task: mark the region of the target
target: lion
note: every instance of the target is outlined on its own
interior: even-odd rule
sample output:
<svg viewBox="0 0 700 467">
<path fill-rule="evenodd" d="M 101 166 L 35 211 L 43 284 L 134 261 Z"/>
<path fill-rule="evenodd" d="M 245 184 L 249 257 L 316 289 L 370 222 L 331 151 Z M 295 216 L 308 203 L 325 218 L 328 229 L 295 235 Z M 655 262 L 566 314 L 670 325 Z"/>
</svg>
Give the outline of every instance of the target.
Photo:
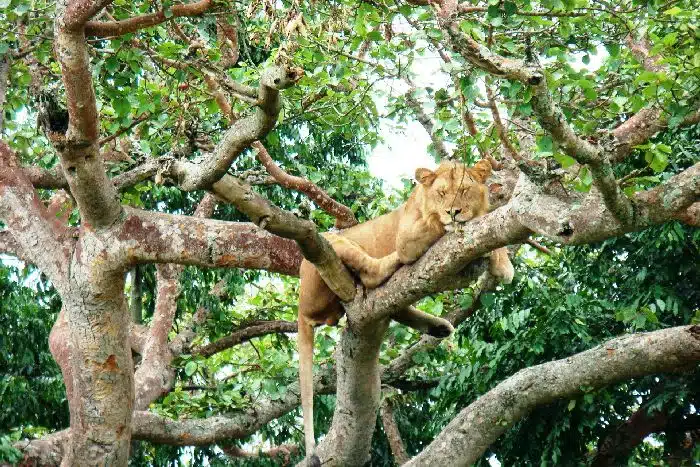
<svg viewBox="0 0 700 467">
<path fill-rule="evenodd" d="M 488 160 L 482 159 L 470 168 L 459 162 L 448 161 L 441 163 L 435 171 L 424 168 L 416 169 L 415 176 L 417 183 L 405 204 L 387 214 L 339 232 L 323 234 L 343 262 L 358 274 L 363 285 L 368 288 L 377 287 L 386 280 L 402 265 L 414 263 L 441 237 L 456 226 L 487 213 L 489 207 L 486 181 L 493 168 Z M 322 324 L 336 325 L 344 312 L 340 299 L 329 289 L 311 262 L 304 260 L 300 268 L 300 291 L 298 309 L 298 348 L 300 364 L 300 381 L 306 453 L 313 464 L 319 462 L 315 454 L 315 441 L 313 423 L 313 385 L 312 376 L 314 327 Z M 448 321 L 409 307 L 391 317 L 398 322 L 435 337 L 445 337 L 451 334 L 453 327 Z M 489 270 L 504 283 L 510 283 L 515 272 L 504 247 L 491 252 Z"/>
</svg>

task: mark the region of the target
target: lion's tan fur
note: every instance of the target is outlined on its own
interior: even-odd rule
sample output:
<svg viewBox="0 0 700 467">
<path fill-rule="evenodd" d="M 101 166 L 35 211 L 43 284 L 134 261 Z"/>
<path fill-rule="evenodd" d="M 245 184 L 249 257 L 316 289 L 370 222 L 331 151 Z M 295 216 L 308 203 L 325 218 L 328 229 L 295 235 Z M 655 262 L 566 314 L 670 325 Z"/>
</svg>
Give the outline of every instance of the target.
<svg viewBox="0 0 700 467">
<path fill-rule="evenodd" d="M 488 212 L 488 189 L 484 183 L 492 171 L 489 161 L 481 160 L 472 169 L 456 162 L 444 162 L 434 171 L 419 168 L 416 172 L 417 184 L 407 202 L 392 212 L 337 233 L 324 234 L 342 261 L 357 273 L 365 286 L 372 289 L 388 279 L 402 264 L 409 264 L 415 261 L 456 223 L 463 223 Z M 323 324 L 336 325 L 343 313 L 341 302 L 326 285 L 311 263 L 303 261 L 300 268 L 299 327 L 300 374 L 307 455 L 312 455 L 314 447 L 312 408 L 312 376 L 313 326 Z M 444 336 L 453 329 L 447 321 L 409 308 L 394 318 L 425 333 Z M 505 282 L 512 280 L 513 269 L 505 249 L 499 249 L 491 253 L 491 271 Z"/>
</svg>

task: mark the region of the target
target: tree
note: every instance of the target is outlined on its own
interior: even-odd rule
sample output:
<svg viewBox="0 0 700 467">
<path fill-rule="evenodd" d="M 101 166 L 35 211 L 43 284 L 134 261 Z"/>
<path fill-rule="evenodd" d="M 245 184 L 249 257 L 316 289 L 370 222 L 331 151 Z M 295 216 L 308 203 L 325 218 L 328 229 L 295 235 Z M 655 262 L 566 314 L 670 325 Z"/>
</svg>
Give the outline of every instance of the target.
<svg viewBox="0 0 700 467">
<path fill-rule="evenodd" d="M 696 50 L 698 12 L 691 1 L 569 2 L 338 2 L 323 4 L 200 1 L 184 4 L 79 0 L 3 2 L 2 20 L 19 27 L 2 30 L 0 78 L 3 140 L 0 144 L 0 251 L 23 260 L 43 276 L 35 292 L 19 277 L 8 282 L 9 304 L 27 304 L 27 293 L 60 298 L 61 307 L 47 342 L 65 382 L 71 427 L 61 426 L 60 416 L 9 422 L 65 429 L 15 446 L 29 463 L 70 465 L 125 464 L 178 459 L 185 451 L 153 446 L 203 446 L 187 455 L 214 460 L 218 446 L 230 457 L 265 463 L 244 444 L 263 439 L 273 445 L 266 455 L 298 456 L 294 414 L 300 401 L 293 352 L 285 333 L 295 332 L 295 277 L 302 257 L 314 263 L 330 287 L 346 302 L 347 325 L 318 339 L 320 366 L 314 392 L 336 395 L 319 401 L 320 457 L 329 465 L 359 465 L 371 457 L 390 464 L 387 446 L 410 466 L 483 463 L 491 451 L 511 461 L 538 457 L 517 441 L 532 428 L 551 459 L 588 460 L 599 465 L 632 455 L 648 459 L 658 454 L 634 449 L 647 433 L 663 432 L 668 456 L 694 428 L 700 339 L 697 311 L 697 227 L 700 223 L 698 143 L 700 57 Z M 395 207 L 403 194 L 387 199 L 365 169 L 366 150 L 379 142 L 375 129 L 381 118 L 418 120 L 430 136 L 433 156 L 471 162 L 486 156 L 498 170 L 490 186 L 493 212 L 444 237 L 414 265 L 403 267 L 378 289 L 362 291 L 319 232 L 332 226 L 343 228 Z M 389 324 L 393 312 L 418 301 L 461 326 L 451 353 L 434 341 Z M 498 290 L 481 256 L 507 244 L 519 259 L 520 280 Z M 422 58 L 441 60 L 446 83 L 440 90 L 421 85 L 418 67 Z M 381 404 L 386 441 L 372 437 Z M 425 428 L 401 440 L 410 416 Z M 25 312 L 13 307 L 9 321 L 26 324 Z M 406 90 L 374 104 L 394 84 Z M 416 414 L 416 408 L 443 413 L 445 418 Z M 685 252 L 679 261 L 670 261 L 668 251 Z M 382 401 L 381 384 L 395 388 Z M 651 291 L 641 287 L 652 270 Z M 45 301 L 31 315 L 46 313 Z M 595 425 L 603 415 L 610 429 Z"/>
</svg>

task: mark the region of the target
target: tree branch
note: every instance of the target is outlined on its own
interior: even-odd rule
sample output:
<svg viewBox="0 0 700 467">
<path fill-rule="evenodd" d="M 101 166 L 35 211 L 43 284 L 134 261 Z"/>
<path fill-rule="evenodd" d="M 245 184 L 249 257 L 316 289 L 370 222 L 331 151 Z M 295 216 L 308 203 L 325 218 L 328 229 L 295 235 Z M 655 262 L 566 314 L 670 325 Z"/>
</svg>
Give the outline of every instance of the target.
<svg viewBox="0 0 700 467">
<path fill-rule="evenodd" d="M 201 0 L 188 4 L 184 4 L 174 5 L 167 10 L 162 9 L 154 13 L 133 17 L 125 20 L 113 21 L 90 21 L 85 24 L 85 34 L 89 36 L 97 36 L 101 37 L 112 36 L 119 36 L 153 26 L 178 17 L 189 16 L 197 16 L 203 14 L 214 4 L 213 0 Z"/>
<path fill-rule="evenodd" d="M 289 68 L 283 77 L 281 68 L 273 67 L 264 71 L 260 83 L 260 89 L 257 97 L 260 107 L 255 115 L 242 119 L 237 119 L 217 147 L 213 156 L 205 161 L 201 167 L 183 161 L 170 164 L 168 174 L 181 186 L 213 183 L 212 188 L 220 197 L 234 205 L 258 225 L 278 235 L 296 240 L 305 258 L 314 264 L 327 285 L 344 301 L 351 300 L 355 292 L 354 281 L 327 241 L 319 235 L 313 223 L 303 220 L 273 205 L 236 179 L 229 176 L 219 177 L 224 174 L 235 157 L 249 144 L 255 142 L 246 140 L 246 134 L 240 132 L 241 128 L 253 126 L 264 135 L 267 131 L 264 125 L 274 125 L 280 105 L 278 93 L 274 89 L 287 87 L 300 78 L 302 71 Z M 218 83 L 212 75 L 205 72 L 205 80 L 210 90 L 217 95 L 217 102 L 223 113 L 233 119 L 229 102 L 221 93 Z M 258 142 L 258 157 L 267 162 L 266 168 L 282 180 L 291 181 L 272 161 L 262 144 Z M 252 88 L 237 85 L 234 91 L 240 98 L 252 94 Z M 348 210 L 338 209 L 337 203 L 328 198 L 332 203 L 323 204 L 345 215 L 355 216 Z M 255 117 L 268 114 L 262 124 L 254 121 Z M 224 84 L 230 87 L 224 73 L 220 73 Z M 191 40 L 180 31 L 181 37 L 187 41 Z M 319 188 L 320 194 L 325 195 Z"/>
<path fill-rule="evenodd" d="M 107 177 L 98 143 L 99 133 L 98 113 L 90 68 L 90 59 L 82 25 L 88 18 L 96 13 L 109 2 L 103 0 L 88 4 L 83 0 L 75 0 L 71 2 L 58 2 L 54 49 L 61 68 L 62 78 L 65 89 L 69 121 L 67 133 L 53 136 L 54 144 L 58 150 L 71 193 L 77 201 L 83 223 L 96 228 L 110 225 L 121 215 L 121 209 L 116 192 Z"/>
<path fill-rule="evenodd" d="M 157 283 L 156 300 L 153 318 L 141 352 L 142 358 L 141 363 L 134 373 L 134 385 L 135 391 L 134 410 L 146 410 L 151 402 L 163 394 L 167 393 L 172 386 L 174 378 L 174 371 L 171 366 L 172 356 L 167 344 L 168 337 L 177 309 L 177 302 L 181 291 L 179 281 L 183 266 L 170 264 L 159 264 L 156 268 L 156 279 Z"/>
<path fill-rule="evenodd" d="M 11 246 L 27 260 L 36 265 L 49 276 L 59 290 L 65 285 L 70 259 L 75 242 L 66 226 L 48 212 L 38 194 L 19 166 L 15 154 L 5 142 L 0 139 L 0 217 L 12 239 L 12 243 L 8 240 L 5 246 Z"/>
<path fill-rule="evenodd" d="M 213 191 L 221 198 L 231 203 L 247 216 L 256 224 L 277 235 L 295 240 L 299 246 L 304 257 L 315 265 L 321 276 L 331 289 L 344 301 L 350 301 L 355 296 L 355 281 L 337 256 L 327 240 L 318 234 L 316 227 L 312 222 L 298 217 L 273 205 L 256 193 L 248 186 L 230 176 L 225 176 L 213 185 Z M 187 170 L 184 162 L 180 162 L 173 168 L 177 171 Z"/>
<path fill-rule="evenodd" d="M 591 467 L 612 467 L 626 462 L 632 450 L 644 440 L 648 435 L 662 431 L 682 431 L 700 428 L 700 415 L 696 414 L 685 415 L 681 413 L 670 415 L 666 407 L 659 408 L 650 413 L 648 404 L 644 404 L 628 418 L 625 422 L 611 428 L 605 436 L 599 439 L 596 454 L 591 463 Z"/>
<path fill-rule="evenodd" d="M 584 393 L 583 387 L 595 389 L 635 377 L 691 367 L 700 360 L 700 326 L 683 326 L 653 332 L 622 336 L 592 349 L 561 360 L 546 363 L 522 370 L 501 383 L 460 412 L 425 450 L 407 464 L 411 466 L 450 465 L 468 465 L 477 461 L 485 451 L 502 433 L 537 407 L 558 399 L 575 397 Z"/>
<path fill-rule="evenodd" d="M 427 351 L 436 347 L 442 342 L 442 340 L 428 335 L 423 335 L 418 342 L 407 348 L 387 365 L 384 368 L 382 372 L 382 380 L 391 385 L 402 378 L 410 367 L 414 365 L 413 357 L 418 353 Z M 475 284 L 472 291 L 472 301 L 471 305 L 465 308 L 459 308 L 444 317 L 448 321 L 456 328 L 477 311 L 481 304 L 480 298 L 481 294 L 495 289 L 498 281 L 487 271 L 482 274 L 478 279 Z"/>
<path fill-rule="evenodd" d="M 255 141 L 264 137 L 275 125 L 281 106 L 279 91 L 292 86 L 304 73 L 299 69 L 285 68 L 277 66 L 272 66 L 264 70 L 261 77 L 258 98 L 258 105 L 251 115 L 237 120 L 226 132 L 212 154 L 199 165 L 191 164 L 188 171 L 179 173 L 178 186 L 187 191 L 202 189 L 208 189 L 226 173 L 234 159 L 247 147 Z"/>
<path fill-rule="evenodd" d="M 668 120 L 666 114 L 657 106 L 651 106 L 642 109 L 618 126 L 612 133 L 614 140 L 614 145 L 611 156 L 612 161 L 619 162 L 629 155 L 634 146 L 642 144 L 655 134 L 668 126 Z M 645 37 L 636 40 L 630 33 L 624 40 L 632 53 L 646 71 L 660 72 L 668 68 L 662 62 L 662 56 L 651 56 L 650 52 L 651 46 Z M 700 109 L 695 109 L 686 116 L 681 125 L 690 125 L 700 121 Z"/>
<path fill-rule="evenodd" d="M 491 86 L 487 83 L 486 87 L 486 91 L 488 102 L 488 106 L 491 112 L 493 121 L 498 137 L 502 144 L 506 154 L 508 156 L 515 160 L 522 160 L 523 158 L 510 140 L 501 118 Z"/>
<path fill-rule="evenodd" d="M 10 68 L 10 58 L 6 55 L 2 55 L 0 58 L 0 135 L 4 130 L 4 114 L 5 108 L 7 87 L 8 81 L 8 76 Z"/>
<path fill-rule="evenodd" d="M 171 263 L 209 267 L 234 267 L 260 269 L 291 275 L 297 275 L 302 256 L 294 242 L 270 234 L 250 223 L 238 223 L 150 212 L 127 208 L 123 220 L 113 226 L 109 237 L 114 240 L 117 260 L 127 268 L 139 263 Z"/>
<path fill-rule="evenodd" d="M 174 420 L 147 412 L 135 412 L 133 420 L 133 438 L 171 445 L 207 445 L 226 440 L 237 439 L 251 435 L 271 421 L 299 407 L 300 393 L 297 382 L 288 386 L 286 391 L 280 399 L 275 400 L 267 399 L 257 400 L 254 405 L 233 413 L 229 416 L 216 416 L 205 419 L 196 419 Z M 335 367 L 327 367 L 314 376 L 314 394 L 329 394 L 335 392 Z"/>
<path fill-rule="evenodd" d="M 398 426 L 394 417 L 392 402 L 388 394 L 384 394 L 384 398 L 380 410 L 380 416 L 384 430 L 386 436 L 390 446 L 391 452 L 397 465 L 402 465 L 409 461 L 410 458 L 406 452 L 405 446 L 402 439 Z"/>
<path fill-rule="evenodd" d="M 520 60 L 511 60 L 493 53 L 486 47 L 479 44 L 469 36 L 461 32 L 455 22 L 446 21 L 443 27 L 454 47 L 467 61 L 491 74 L 519 81 L 530 86 L 533 92 L 532 99 L 533 110 L 541 126 L 551 135 L 553 140 L 569 155 L 581 163 L 589 165 L 596 185 L 600 191 L 607 206 L 623 224 L 633 224 L 635 212 L 631 203 L 621 190 L 615 179 L 609 159 L 610 154 L 603 153 L 595 146 L 577 136 L 567 121 L 562 111 L 554 102 L 549 92 L 546 80 L 543 73 L 528 63 Z"/>
<path fill-rule="evenodd" d="M 283 458 L 284 463 L 281 465 L 288 465 L 290 460 L 290 456 L 295 455 L 299 452 L 299 446 L 290 444 L 284 444 L 279 446 L 266 449 L 261 449 L 257 451 L 245 451 L 237 446 L 221 447 L 221 448 L 227 456 L 235 458 L 246 458 L 250 459 L 265 458 Z"/>
<path fill-rule="evenodd" d="M 271 176 L 281 185 L 287 188 L 302 192 L 308 196 L 313 201 L 323 210 L 336 218 L 336 228 L 347 228 L 357 224 L 357 221 L 352 211 L 346 206 L 336 201 L 315 184 L 307 179 L 290 175 L 277 166 L 264 146 L 261 142 L 257 141 L 251 145 L 257 150 L 257 158 L 263 165 Z"/>
<path fill-rule="evenodd" d="M 154 312 L 147 337 L 141 346 L 142 361 L 134 374 L 135 397 L 134 410 L 146 410 L 152 401 L 160 396 L 169 392 L 173 384 L 175 375 L 171 363 L 174 356 L 168 344 L 168 335 L 172 327 L 177 309 L 177 302 L 181 294 L 180 278 L 185 266 L 177 264 L 159 264 L 156 268 L 157 292 Z M 194 218 L 202 219 L 209 218 L 213 213 L 216 203 L 216 198 L 210 194 L 205 194 L 195 210 Z"/>
<path fill-rule="evenodd" d="M 276 333 L 293 333 L 297 332 L 297 323 L 283 320 L 277 320 L 273 321 L 255 321 L 246 324 L 238 328 L 231 334 L 208 344 L 202 345 L 191 350 L 191 354 L 208 357 L 224 350 L 248 341 L 253 338 Z"/>
</svg>

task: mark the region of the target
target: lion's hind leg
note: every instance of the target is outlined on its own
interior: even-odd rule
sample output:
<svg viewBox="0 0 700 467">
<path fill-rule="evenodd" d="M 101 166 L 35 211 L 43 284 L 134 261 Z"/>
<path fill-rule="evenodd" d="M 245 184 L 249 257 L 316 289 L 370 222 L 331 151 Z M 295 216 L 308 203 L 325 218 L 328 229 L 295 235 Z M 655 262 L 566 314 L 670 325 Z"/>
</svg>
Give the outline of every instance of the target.
<svg viewBox="0 0 700 467">
<path fill-rule="evenodd" d="M 397 253 L 395 252 L 381 258 L 375 258 L 368 254 L 360 245 L 353 241 L 340 235 L 334 234 L 324 234 L 324 237 L 329 241 L 340 258 L 345 264 L 358 273 L 364 286 L 368 288 L 375 288 L 388 279 L 398 268 L 401 264 Z"/>
</svg>

